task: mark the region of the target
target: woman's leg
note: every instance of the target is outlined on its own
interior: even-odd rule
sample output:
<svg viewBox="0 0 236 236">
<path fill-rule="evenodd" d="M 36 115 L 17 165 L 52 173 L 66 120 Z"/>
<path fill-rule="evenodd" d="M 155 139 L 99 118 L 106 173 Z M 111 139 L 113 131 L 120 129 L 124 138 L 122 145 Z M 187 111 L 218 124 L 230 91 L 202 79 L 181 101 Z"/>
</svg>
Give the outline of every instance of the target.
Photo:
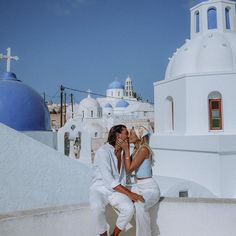
<svg viewBox="0 0 236 236">
<path fill-rule="evenodd" d="M 153 235 L 152 231 L 156 232 L 154 222 L 157 220 L 151 219 L 150 213 L 151 211 L 153 216 L 155 210 L 157 210 L 157 208 L 153 209 L 151 208 L 156 205 L 159 200 L 160 192 L 159 193 L 159 188 L 155 181 L 152 179 L 146 179 L 144 180 L 139 182 L 132 187 L 132 191 L 144 196 L 145 201 L 144 203 L 140 202 L 135 203 L 135 208 L 136 212 L 135 216 L 136 222 L 136 236 L 151 236 Z"/>
</svg>

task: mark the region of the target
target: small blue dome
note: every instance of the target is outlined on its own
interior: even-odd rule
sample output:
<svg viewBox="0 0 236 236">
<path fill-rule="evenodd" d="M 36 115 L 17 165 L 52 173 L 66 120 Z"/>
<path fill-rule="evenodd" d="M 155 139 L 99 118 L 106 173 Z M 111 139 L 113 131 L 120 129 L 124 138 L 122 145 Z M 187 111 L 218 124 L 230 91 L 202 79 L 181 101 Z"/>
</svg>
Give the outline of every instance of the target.
<svg viewBox="0 0 236 236">
<path fill-rule="evenodd" d="M 109 103 L 108 103 L 103 107 L 108 108 L 112 108 L 112 105 Z"/>
<path fill-rule="evenodd" d="M 124 87 L 121 82 L 117 81 L 113 81 L 113 82 L 109 84 L 108 89 L 124 89 Z"/>
<path fill-rule="evenodd" d="M 124 107 L 128 107 L 129 105 L 129 103 L 127 101 L 123 100 L 119 100 L 116 105 L 116 107 L 120 107 L 120 108 Z"/>
<path fill-rule="evenodd" d="M 10 127 L 19 131 L 47 131 L 51 130 L 50 119 L 50 115 L 47 107 L 42 97 L 34 90 L 30 87 L 18 80 L 15 74 L 10 72 L 6 72 L 0 80 L 0 122 Z"/>
</svg>

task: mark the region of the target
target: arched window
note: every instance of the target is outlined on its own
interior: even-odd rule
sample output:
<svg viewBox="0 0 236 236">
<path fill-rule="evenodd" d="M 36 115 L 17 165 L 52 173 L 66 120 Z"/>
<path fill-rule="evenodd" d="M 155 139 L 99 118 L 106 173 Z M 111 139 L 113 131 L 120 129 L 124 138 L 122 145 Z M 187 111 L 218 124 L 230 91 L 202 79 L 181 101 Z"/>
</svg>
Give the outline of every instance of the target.
<svg viewBox="0 0 236 236">
<path fill-rule="evenodd" d="M 93 110 L 91 110 L 91 118 L 93 118 Z"/>
<path fill-rule="evenodd" d="M 197 34 L 200 30 L 200 18 L 199 11 L 198 11 L 196 12 L 195 13 L 195 24 L 196 30 L 195 28 Z"/>
<path fill-rule="evenodd" d="M 174 105 L 173 98 L 170 96 L 169 95 L 166 99 L 166 125 L 167 131 L 173 131 L 174 129 Z"/>
<path fill-rule="evenodd" d="M 226 7 L 228 8 L 225 8 L 225 19 L 226 29 L 230 29 L 231 28 L 230 25 L 230 8 Z"/>
<path fill-rule="evenodd" d="M 70 148 L 69 131 L 68 133 L 67 131 L 64 135 L 64 155 L 69 156 Z"/>
<path fill-rule="evenodd" d="M 217 12 L 215 8 L 211 8 L 207 10 L 209 11 L 207 13 L 208 17 L 208 29 L 216 29 L 217 27 Z"/>
<path fill-rule="evenodd" d="M 81 132 L 78 132 L 78 134 L 75 140 L 74 145 L 74 150 L 75 156 L 78 160 L 80 158 L 81 144 Z"/>
<path fill-rule="evenodd" d="M 222 130 L 222 97 L 220 93 L 216 91 L 213 92 L 212 92 L 208 95 L 209 111 L 209 129 L 212 130 Z"/>
</svg>

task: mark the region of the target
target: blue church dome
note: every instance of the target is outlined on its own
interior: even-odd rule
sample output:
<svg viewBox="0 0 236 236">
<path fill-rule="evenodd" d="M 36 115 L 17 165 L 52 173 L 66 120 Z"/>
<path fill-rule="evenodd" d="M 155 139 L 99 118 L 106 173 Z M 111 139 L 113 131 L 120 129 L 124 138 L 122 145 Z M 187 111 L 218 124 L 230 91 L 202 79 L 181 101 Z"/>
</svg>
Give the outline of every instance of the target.
<svg viewBox="0 0 236 236">
<path fill-rule="evenodd" d="M 117 81 L 113 81 L 113 82 L 109 84 L 108 89 L 124 89 L 124 87 L 121 82 Z"/>
<path fill-rule="evenodd" d="M 0 122 L 16 130 L 21 131 L 47 131 L 51 130 L 50 114 L 46 105 L 43 99 L 35 90 L 18 80 L 15 74 L 10 72 L 6 72 L 0 80 Z"/>
<path fill-rule="evenodd" d="M 122 108 L 123 107 L 124 108 L 129 106 L 129 103 L 127 101 L 123 100 L 119 100 L 116 105 L 116 107 Z"/>
<path fill-rule="evenodd" d="M 106 103 L 104 107 L 107 108 L 112 108 L 112 105 L 109 103 L 107 103 L 107 105 Z"/>
</svg>

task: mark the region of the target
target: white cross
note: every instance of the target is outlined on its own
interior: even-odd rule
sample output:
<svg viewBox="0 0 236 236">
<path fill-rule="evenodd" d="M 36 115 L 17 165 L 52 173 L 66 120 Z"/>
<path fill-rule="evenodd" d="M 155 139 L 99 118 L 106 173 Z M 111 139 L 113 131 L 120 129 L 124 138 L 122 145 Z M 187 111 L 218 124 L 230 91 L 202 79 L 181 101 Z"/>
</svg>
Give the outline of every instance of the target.
<svg viewBox="0 0 236 236">
<path fill-rule="evenodd" d="M 89 88 L 87 91 L 88 93 L 88 97 L 91 97 L 90 94 L 92 92 Z"/>
<path fill-rule="evenodd" d="M 11 60 L 17 60 L 15 61 L 19 60 L 19 57 L 17 56 L 11 56 L 11 48 L 7 48 L 6 51 L 7 49 L 7 55 L 0 54 L 0 59 L 7 59 L 7 72 L 10 72 L 10 66 Z"/>
</svg>

